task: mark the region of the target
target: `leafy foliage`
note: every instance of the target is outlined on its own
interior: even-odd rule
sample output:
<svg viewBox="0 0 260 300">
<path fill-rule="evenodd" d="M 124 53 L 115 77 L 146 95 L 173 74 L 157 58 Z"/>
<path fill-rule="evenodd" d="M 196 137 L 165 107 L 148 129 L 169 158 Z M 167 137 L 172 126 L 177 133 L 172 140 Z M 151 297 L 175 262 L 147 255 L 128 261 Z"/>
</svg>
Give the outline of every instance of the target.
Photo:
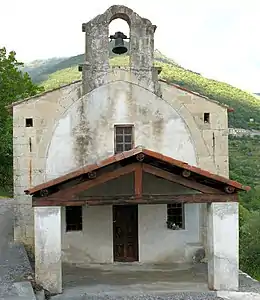
<svg viewBox="0 0 260 300">
<path fill-rule="evenodd" d="M 255 278 L 260 280 L 260 249 L 260 213 L 259 211 L 248 214 L 244 212 L 244 222 L 240 226 L 240 268 Z"/>
<path fill-rule="evenodd" d="M 72 67 L 67 69 L 66 68 L 67 72 L 65 72 L 62 70 L 49 75 L 49 78 L 42 84 L 41 85 L 45 90 L 49 90 L 63 85 L 66 84 L 68 84 L 76 80 L 82 79 L 81 78 L 81 74 L 76 67 Z"/>
<path fill-rule="evenodd" d="M 229 136 L 229 149 L 230 171 L 230 177 L 235 180 L 241 182 L 246 185 L 250 185 L 252 189 L 247 193 L 242 193 L 240 198 L 244 206 L 251 211 L 254 210 L 260 210 L 260 175 L 259 171 L 260 167 L 260 137 L 258 136 L 253 138 L 248 136 L 240 137 L 233 137 Z"/>
<path fill-rule="evenodd" d="M 13 158 L 12 149 L 12 120 L 5 106 L 10 104 L 15 101 L 34 95 L 43 89 L 33 84 L 28 74 L 24 73 L 20 70 L 22 63 L 18 62 L 15 57 L 16 53 L 14 52 L 7 53 L 6 48 L 0 48 L 0 120 L 1 124 L 0 129 L 0 187 L 5 190 L 11 189 L 13 180 L 12 171 L 12 162 Z"/>
<path fill-rule="evenodd" d="M 234 137 L 229 137 L 230 168 L 230 177 L 251 186 L 251 191 L 247 193 L 242 193 L 240 196 L 239 219 L 240 227 L 240 242 L 239 246 L 240 254 L 240 268 L 255 278 L 260 280 L 260 199 L 260 176 L 259 172 L 260 164 L 260 137 L 251 138 L 247 136 L 238 138 Z"/>
</svg>

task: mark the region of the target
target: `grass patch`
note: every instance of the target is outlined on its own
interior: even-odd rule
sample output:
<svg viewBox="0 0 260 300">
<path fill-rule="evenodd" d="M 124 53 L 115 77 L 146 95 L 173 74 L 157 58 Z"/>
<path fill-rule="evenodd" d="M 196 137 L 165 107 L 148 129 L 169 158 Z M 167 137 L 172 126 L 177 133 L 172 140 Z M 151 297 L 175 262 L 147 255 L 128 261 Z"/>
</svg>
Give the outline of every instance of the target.
<svg viewBox="0 0 260 300">
<path fill-rule="evenodd" d="M 13 194 L 10 192 L 5 191 L 0 189 L 0 199 L 7 198 L 13 198 Z"/>
</svg>

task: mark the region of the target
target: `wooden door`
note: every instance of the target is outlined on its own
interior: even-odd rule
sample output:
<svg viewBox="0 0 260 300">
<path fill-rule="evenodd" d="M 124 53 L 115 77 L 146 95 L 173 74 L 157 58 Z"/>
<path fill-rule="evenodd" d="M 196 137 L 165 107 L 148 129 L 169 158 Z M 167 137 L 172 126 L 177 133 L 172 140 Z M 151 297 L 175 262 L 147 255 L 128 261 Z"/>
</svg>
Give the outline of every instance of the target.
<svg viewBox="0 0 260 300">
<path fill-rule="evenodd" d="M 138 261 L 138 205 L 119 205 L 117 206 L 113 206 L 113 241 L 114 261 L 123 262 L 129 262 Z"/>
</svg>

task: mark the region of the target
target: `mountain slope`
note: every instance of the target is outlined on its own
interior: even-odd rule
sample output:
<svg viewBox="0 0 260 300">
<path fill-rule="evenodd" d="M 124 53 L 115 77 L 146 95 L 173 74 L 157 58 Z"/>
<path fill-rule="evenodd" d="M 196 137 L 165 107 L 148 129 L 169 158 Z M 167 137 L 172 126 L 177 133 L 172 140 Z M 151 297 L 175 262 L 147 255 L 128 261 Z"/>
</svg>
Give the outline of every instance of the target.
<svg viewBox="0 0 260 300">
<path fill-rule="evenodd" d="M 28 73 L 34 82 L 35 83 L 39 83 L 47 79 L 51 69 L 59 63 L 59 62 L 64 61 L 65 58 L 49 58 L 51 59 L 43 60 L 36 60 L 26 64 L 22 67 L 22 71 Z M 56 70 L 55 68 L 54 73 Z"/>
<path fill-rule="evenodd" d="M 233 127 L 249 129 L 260 129 L 260 102 L 258 97 L 230 85 L 226 83 L 206 78 L 199 74 L 183 68 L 173 61 L 166 57 L 158 51 L 155 51 L 155 65 L 162 67 L 161 78 L 184 87 L 192 91 L 197 92 L 219 102 L 226 104 L 231 107 L 234 108 L 235 112 L 229 114 L 229 126 Z M 42 82 L 41 84 L 46 90 L 58 87 L 58 86 L 72 82 L 81 78 L 81 74 L 78 70 L 78 65 L 84 61 L 84 55 L 78 55 L 73 57 L 65 59 L 48 68 L 48 75 L 46 69 L 41 76 L 48 76 L 48 79 Z M 109 60 L 111 65 L 129 65 L 129 60 L 128 56 L 115 56 Z"/>
</svg>

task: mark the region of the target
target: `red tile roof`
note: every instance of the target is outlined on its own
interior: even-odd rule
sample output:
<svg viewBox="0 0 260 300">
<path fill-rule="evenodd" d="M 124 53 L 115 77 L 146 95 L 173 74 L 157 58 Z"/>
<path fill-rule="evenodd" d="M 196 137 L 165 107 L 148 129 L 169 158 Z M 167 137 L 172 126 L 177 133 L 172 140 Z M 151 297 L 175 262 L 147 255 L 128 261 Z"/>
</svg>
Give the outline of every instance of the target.
<svg viewBox="0 0 260 300">
<path fill-rule="evenodd" d="M 77 170 L 57 178 L 23 191 L 27 194 L 31 195 L 39 191 L 65 182 L 66 181 L 71 180 L 82 175 L 117 162 L 125 160 L 127 158 L 129 158 L 141 153 L 154 159 L 155 160 L 161 161 L 170 165 L 178 167 L 185 170 L 188 170 L 205 178 L 206 179 L 211 179 L 219 183 L 231 186 L 239 190 L 243 190 L 247 191 L 250 190 L 250 186 L 244 186 L 240 183 L 219 175 L 215 174 L 194 166 L 190 165 L 187 163 L 164 155 L 141 147 L 137 147 L 137 148 L 114 155 L 108 158 L 97 163 L 85 166 Z"/>
</svg>

